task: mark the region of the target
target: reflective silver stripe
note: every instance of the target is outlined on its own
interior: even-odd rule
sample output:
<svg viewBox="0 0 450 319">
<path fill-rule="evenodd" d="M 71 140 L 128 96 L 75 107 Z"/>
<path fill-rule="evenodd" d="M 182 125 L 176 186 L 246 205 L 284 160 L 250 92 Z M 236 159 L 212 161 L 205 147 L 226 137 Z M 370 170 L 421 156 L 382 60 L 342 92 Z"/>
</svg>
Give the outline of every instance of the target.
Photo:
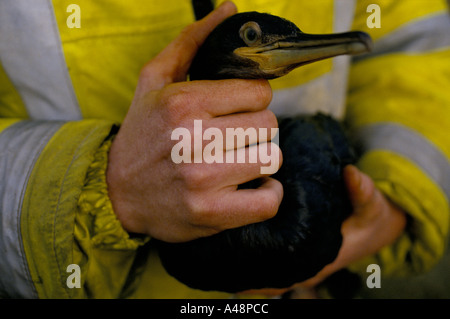
<svg viewBox="0 0 450 319">
<path fill-rule="evenodd" d="M 2 183 L 0 183 L 0 268 L 0 296 L 27 298 L 36 298 L 37 294 L 31 279 L 23 246 L 21 230 L 21 217 L 22 203 L 28 180 L 36 160 L 48 141 L 61 126 L 63 122 L 23 121 L 6 128 L 0 135 L 0 170 Z"/>
<path fill-rule="evenodd" d="M 392 151 L 401 155 L 411 160 L 433 179 L 442 189 L 449 200 L 450 198 L 450 163 L 446 156 L 437 148 L 418 133 L 402 125 L 391 123 L 384 123 L 366 126 L 355 132 L 355 144 L 362 147 L 362 152 L 377 149 Z"/>
<path fill-rule="evenodd" d="M 354 13 L 356 4 L 356 0 L 334 0 L 334 15 L 333 28 L 334 32 L 348 32 L 351 28 L 354 17 Z"/>
<path fill-rule="evenodd" d="M 373 52 L 361 56 L 357 56 L 353 59 L 357 61 L 376 56 L 397 52 L 420 53 L 450 47 L 450 15 L 447 11 L 421 19 L 405 25 L 397 30 L 383 37 L 375 42 Z"/>
<path fill-rule="evenodd" d="M 312 114 L 320 111 L 324 113 L 332 115 L 340 120 L 345 112 L 345 105 L 348 71 L 350 60 L 350 56 L 340 56 L 333 59 L 333 63 L 332 70 L 328 73 L 303 85 L 285 89 L 274 91 L 273 97 L 270 108 L 278 117 L 293 116 L 300 114 Z M 353 19 L 355 4 L 355 0 L 334 0 L 334 11 L 333 32 L 345 32 L 350 30 Z"/>
<path fill-rule="evenodd" d="M 51 0 L 1 0 L 0 5 L 0 57 L 3 67 L 24 101 L 30 118 L 35 119 L 60 120 L 74 120 L 81 119 L 79 107 L 72 85 L 64 57 L 60 38 Z"/>
<path fill-rule="evenodd" d="M 332 115 L 338 119 L 342 118 L 345 108 L 345 88 L 344 86 L 347 82 L 346 71 L 340 74 L 336 72 L 336 68 L 344 68 L 348 63 L 349 57 L 339 57 L 334 58 L 332 71 L 320 77 L 302 85 L 291 88 L 276 90 L 273 93 L 273 98 L 269 108 L 279 117 L 293 116 L 301 114 L 313 114 L 319 111 L 323 113 Z"/>
</svg>

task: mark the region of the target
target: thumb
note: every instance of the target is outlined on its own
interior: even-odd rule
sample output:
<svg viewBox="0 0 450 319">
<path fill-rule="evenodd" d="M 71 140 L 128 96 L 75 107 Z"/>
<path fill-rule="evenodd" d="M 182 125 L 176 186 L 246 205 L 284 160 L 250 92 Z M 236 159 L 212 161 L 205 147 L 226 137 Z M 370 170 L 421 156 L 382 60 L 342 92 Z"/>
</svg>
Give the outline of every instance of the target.
<svg viewBox="0 0 450 319">
<path fill-rule="evenodd" d="M 185 80 L 191 63 L 199 48 L 213 29 L 225 19 L 230 16 L 236 13 L 237 9 L 231 1 L 226 1 L 216 9 L 204 18 L 184 28 L 178 37 L 174 40 L 152 60 L 144 67 L 141 73 L 141 85 L 145 86 L 147 90 L 158 90 L 171 83 Z"/>
<path fill-rule="evenodd" d="M 354 211 L 358 211 L 358 208 L 371 204 L 374 198 L 376 189 L 374 183 L 370 177 L 360 171 L 359 169 L 352 165 L 347 165 L 344 169 L 344 178 L 347 188 L 349 195 Z"/>
</svg>

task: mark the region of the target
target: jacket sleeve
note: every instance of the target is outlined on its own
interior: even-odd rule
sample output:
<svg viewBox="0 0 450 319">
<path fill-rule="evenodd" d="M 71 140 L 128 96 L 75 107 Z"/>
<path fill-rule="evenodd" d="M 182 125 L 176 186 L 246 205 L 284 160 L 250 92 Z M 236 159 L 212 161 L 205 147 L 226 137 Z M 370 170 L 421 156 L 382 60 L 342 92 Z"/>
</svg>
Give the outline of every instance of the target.
<svg viewBox="0 0 450 319">
<path fill-rule="evenodd" d="M 116 217 L 108 196 L 106 180 L 107 156 L 116 128 L 112 122 L 100 120 L 85 120 L 69 122 L 49 121 L 34 121 L 2 118 L 0 122 L 0 173 L 2 177 L 0 188 L 1 217 L 0 222 L 0 297 L 15 298 L 220 298 L 227 298 L 229 294 L 214 292 L 207 292 L 191 289 L 172 278 L 163 268 L 148 236 L 134 236 L 125 231 Z M 71 266 L 79 267 L 78 274 Z"/>
<path fill-rule="evenodd" d="M 435 0 L 425 2 L 393 1 L 379 1 L 381 17 L 381 28 L 369 29 L 365 21 L 369 14 L 365 11 L 371 1 L 359 1 L 353 29 L 363 30 L 371 34 L 374 40 L 374 49 L 372 53 L 355 60 L 350 73 L 348 103 L 346 121 L 362 155 L 357 165 L 374 180 L 376 185 L 388 198 L 399 206 L 408 214 L 407 230 L 393 245 L 383 248 L 379 253 L 353 265 L 351 269 L 364 274 L 369 263 L 378 263 L 385 275 L 402 275 L 422 273 L 428 270 L 440 259 L 444 252 L 449 226 L 450 166 L 450 141 L 447 134 L 450 123 L 450 42 L 450 19 L 445 0 Z"/>
<path fill-rule="evenodd" d="M 139 277 L 134 271 L 134 262 L 138 248 L 147 242 L 150 238 L 146 236 L 131 235 L 125 231 L 114 213 L 112 205 L 108 195 L 106 180 L 106 174 L 108 155 L 113 136 L 110 136 L 100 147 L 94 155 L 94 159 L 88 170 L 85 183 L 78 201 L 78 208 L 75 218 L 74 236 L 75 240 L 73 260 L 81 267 L 83 276 L 83 291 L 84 297 L 95 298 L 121 298 L 126 296 L 133 295 Z"/>
<path fill-rule="evenodd" d="M 94 208 L 90 213 L 90 219 L 86 220 L 83 205 L 89 202 L 82 198 L 90 198 L 89 189 L 95 182 L 89 182 L 89 176 L 95 175 L 96 166 L 91 166 L 99 152 L 105 154 L 106 141 L 110 135 L 113 125 L 110 121 L 96 120 L 83 120 L 70 122 L 56 121 L 36 121 L 2 118 L 0 122 L 0 171 L 2 182 L 0 186 L 1 219 L 0 230 L 0 247 L 2 258 L 0 258 L 0 295 L 5 297 L 34 298 L 61 298 L 89 296 L 89 285 L 80 289 L 71 289 L 66 283 L 72 271 L 68 271 L 68 265 L 75 264 L 81 267 L 81 284 L 90 279 L 90 274 L 96 267 L 95 253 L 84 244 L 82 230 L 98 235 L 98 244 L 106 246 L 110 243 L 111 228 L 121 229 L 111 209 L 109 215 L 98 213 Z M 131 239 L 128 243 L 128 235 L 117 230 L 122 237 L 122 243 L 111 247 L 123 253 L 129 260 L 141 240 Z M 121 277 L 126 277 L 129 270 L 126 263 L 114 268 L 122 272 Z M 103 286 L 104 290 L 113 294 L 118 292 Z M 104 260 L 112 262 L 113 257 L 108 255 Z M 101 157 L 106 168 L 106 156 Z M 110 275 L 106 271 L 103 276 Z"/>
</svg>

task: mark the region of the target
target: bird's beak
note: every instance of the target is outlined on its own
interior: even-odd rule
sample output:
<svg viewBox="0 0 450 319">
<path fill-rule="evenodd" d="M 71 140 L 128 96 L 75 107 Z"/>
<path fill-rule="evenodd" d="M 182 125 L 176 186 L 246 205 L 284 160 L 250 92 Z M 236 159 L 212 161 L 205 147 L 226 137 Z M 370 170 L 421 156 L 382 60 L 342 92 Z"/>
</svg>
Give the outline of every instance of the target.
<svg viewBox="0 0 450 319">
<path fill-rule="evenodd" d="M 237 55 L 251 60 L 259 64 L 260 70 L 268 75 L 273 75 L 273 77 L 279 77 L 302 65 L 329 58 L 345 54 L 354 55 L 369 52 L 372 47 L 372 41 L 369 35 L 363 32 L 356 31 L 344 33 L 317 35 L 301 33 L 294 37 L 284 38 L 268 44 L 257 46 L 237 48 L 234 52 Z"/>
</svg>

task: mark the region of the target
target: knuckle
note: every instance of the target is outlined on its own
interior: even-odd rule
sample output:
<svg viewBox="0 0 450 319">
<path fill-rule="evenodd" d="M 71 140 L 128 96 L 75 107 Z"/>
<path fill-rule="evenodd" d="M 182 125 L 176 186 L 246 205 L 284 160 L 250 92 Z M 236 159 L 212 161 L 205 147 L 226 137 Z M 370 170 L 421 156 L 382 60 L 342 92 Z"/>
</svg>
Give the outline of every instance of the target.
<svg viewBox="0 0 450 319">
<path fill-rule="evenodd" d="M 190 190 L 194 190 L 203 189 L 207 188 L 210 180 L 210 176 L 206 171 L 196 164 L 190 164 L 188 165 L 183 165 L 183 168 L 181 168 L 181 173 L 182 179 L 186 189 Z"/>
<path fill-rule="evenodd" d="M 280 202 L 279 201 L 278 196 L 274 193 L 270 193 L 265 197 L 263 209 L 261 209 L 261 213 L 260 217 L 264 220 L 274 217 L 277 214 Z"/>
<path fill-rule="evenodd" d="M 196 26 L 196 22 L 189 24 L 182 29 L 180 33 L 180 37 L 183 37 L 190 36 L 191 33 L 195 30 Z"/>
<path fill-rule="evenodd" d="M 139 75 L 140 78 L 147 78 L 151 76 L 153 72 L 153 59 L 143 65 L 140 70 Z"/>
<path fill-rule="evenodd" d="M 275 216 L 277 214 L 279 207 L 281 203 L 279 196 L 274 192 L 273 194 L 272 192 L 272 196 L 269 196 L 268 213 L 270 216 L 271 217 Z"/>
<path fill-rule="evenodd" d="M 160 104 L 164 111 L 166 119 L 169 123 L 176 124 L 183 122 L 183 120 L 189 117 L 192 112 L 192 106 L 191 108 L 193 98 L 191 93 L 185 90 L 181 89 L 173 89 L 168 87 L 160 92 L 159 97 Z"/>
<path fill-rule="evenodd" d="M 184 92 L 181 90 L 177 90 L 171 85 L 169 85 L 161 91 L 159 95 L 160 101 L 163 107 L 168 108 L 181 108 L 183 104 L 183 102 L 182 104 Z"/>
<path fill-rule="evenodd" d="M 192 225 L 199 226 L 210 226 L 212 217 L 214 215 L 214 211 L 210 204 L 205 196 L 199 193 L 191 193 L 186 199 L 186 206 L 189 212 L 189 221 Z"/>
<path fill-rule="evenodd" d="M 179 38 L 186 48 L 189 48 L 195 51 L 197 51 L 201 44 L 196 39 L 195 35 L 198 31 L 198 25 L 199 27 L 198 21 L 184 27 L 181 31 L 179 35 Z"/>
<path fill-rule="evenodd" d="M 255 89 L 254 91 L 256 99 L 264 106 L 267 107 L 270 103 L 272 99 L 272 90 L 270 85 L 268 81 L 266 80 L 257 80 L 255 84 Z"/>
<path fill-rule="evenodd" d="M 270 110 L 267 109 L 263 111 L 265 123 L 267 123 L 267 126 L 271 128 L 278 128 L 278 121 L 276 115 Z"/>
<path fill-rule="evenodd" d="M 281 183 L 271 178 L 271 191 L 266 191 L 263 196 L 259 202 L 258 210 L 260 213 L 260 217 L 264 220 L 274 217 L 277 213 L 279 209 L 283 196 L 283 187 Z"/>
</svg>

